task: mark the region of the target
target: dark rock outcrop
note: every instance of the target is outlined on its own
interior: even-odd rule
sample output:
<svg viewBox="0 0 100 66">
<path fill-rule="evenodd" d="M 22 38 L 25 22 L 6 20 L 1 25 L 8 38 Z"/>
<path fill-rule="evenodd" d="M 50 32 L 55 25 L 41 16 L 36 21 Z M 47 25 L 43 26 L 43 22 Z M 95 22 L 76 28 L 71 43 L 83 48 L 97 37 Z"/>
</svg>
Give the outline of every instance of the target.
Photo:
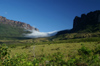
<svg viewBox="0 0 100 66">
<path fill-rule="evenodd" d="M 82 32 L 93 32 L 100 31 L 100 10 L 95 10 L 97 11 L 86 13 L 88 14 L 82 14 L 81 17 L 76 16 L 74 20 L 73 21 L 73 28 L 69 30 L 66 30 L 60 31 L 56 34 L 58 35 L 68 33 Z"/>
<path fill-rule="evenodd" d="M 95 25 L 99 23 L 100 23 L 100 10 L 96 10 L 98 11 L 91 12 L 86 15 L 87 14 L 82 14 L 81 17 L 76 16 L 74 20 L 73 26 L 73 30 L 76 31 L 81 30 L 79 29 L 83 30 L 81 29 L 86 29 L 87 27 L 87 25 Z"/>
<path fill-rule="evenodd" d="M 0 16 L 0 23 L 5 24 L 6 24 L 16 27 L 22 28 L 30 30 L 34 30 L 39 31 L 38 29 L 31 26 L 30 25 L 23 22 L 11 20 L 4 18 L 6 17 Z"/>
</svg>

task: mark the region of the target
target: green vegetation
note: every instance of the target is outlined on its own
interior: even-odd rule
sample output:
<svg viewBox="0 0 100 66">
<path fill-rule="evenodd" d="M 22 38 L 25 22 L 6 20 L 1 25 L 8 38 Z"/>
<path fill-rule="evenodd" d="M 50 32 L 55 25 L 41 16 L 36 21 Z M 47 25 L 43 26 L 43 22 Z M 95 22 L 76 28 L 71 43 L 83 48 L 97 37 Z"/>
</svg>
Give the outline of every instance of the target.
<svg viewBox="0 0 100 66">
<path fill-rule="evenodd" d="M 22 40 L 1 40 L 1 43 L 9 43 L 7 44 L 6 45 L 6 46 L 2 44 L 0 47 L 0 54 L 1 52 L 0 57 L 1 57 L 0 62 L 0 66 L 49 66 L 53 65 L 54 66 L 99 66 L 100 64 L 100 59 L 99 61 L 100 54 L 99 56 L 100 52 L 100 37 L 93 37 L 91 38 L 84 38 L 76 39 L 60 40 L 57 39 L 56 41 L 55 39 L 48 41 L 47 38 L 28 39 Z"/>
<path fill-rule="evenodd" d="M 86 25 L 83 21 L 84 25 L 79 23 L 78 26 L 77 26 L 70 30 L 66 30 L 58 32 L 58 34 L 56 36 L 44 38 L 38 38 L 32 39 L 23 37 L 23 34 L 26 33 L 31 33 L 23 29 L 18 27 L 12 26 L 5 24 L 0 23 L 0 66 L 100 66 L 100 23 L 98 23 L 94 24 L 94 20 L 91 24 L 91 22 L 86 23 Z"/>
<path fill-rule="evenodd" d="M 23 32 L 24 33 L 28 33 L 29 32 L 24 30 L 24 29 L 12 26 L 5 24 L 0 23 L 0 39 L 6 40 L 11 39 L 11 40 L 14 39 L 12 40 L 17 39 L 21 39 L 22 37 Z"/>
<path fill-rule="evenodd" d="M 50 38 L 53 40 L 61 40 L 74 39 L 78 39 L 83 38 L 87 39 L 90 38 L 88 39 L 96 37 L 100 37 L 100 32 L 95 32 L 91 33 L 85 32 L 87 33 L 68 33 L 56 36 Z"/>
<path fill-rule="evenodd" d="M 14 46 L 10 48 L 9 46 L 9 48 L 5 45 L 2 44 L 0 47 L 0 66 L 52 66 L 50 65 L 55 66 L 99 66 L 100 64 L 100 59 L 99 61 L 100 53 L 100 43 L 96 42 L 82 42 L 78 43 L 66 43 L 52 44 L 36 45 L 17 46 L 17 47 Z"/>
<path fill-rule="evenodd" d="M 47 38 L 41 38 L 31 39 L 13 40 L 9 39 L 11 40 L 0 40 L 0 66 L 99 66 L 100 64 L 100 59 L 99 61 L 100 53 L 100 37 L 99 32 L 95 32 L 97 33 L 73 33 L 61 35 Z M 5 44 L 7 45 L 2 45 Z"/>
</svg>

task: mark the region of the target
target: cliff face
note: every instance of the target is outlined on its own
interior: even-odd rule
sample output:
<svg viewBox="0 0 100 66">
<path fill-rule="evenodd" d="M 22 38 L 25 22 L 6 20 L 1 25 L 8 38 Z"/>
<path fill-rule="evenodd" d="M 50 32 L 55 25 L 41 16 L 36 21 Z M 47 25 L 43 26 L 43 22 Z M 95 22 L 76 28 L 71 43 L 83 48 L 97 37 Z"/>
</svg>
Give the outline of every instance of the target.
<svg viewBox="0 0 100 66">
<path fill-rule="evenodd" d="M 6 24 L 16 27 L 22 28 L 30 30 L 34 30 L 39 31 L 38 29 L 33 27 L 28 24 L 18 21 L 11 20 L 4 18 L 6 17 L 0 16 L 0 23 L 5 24 Z"/>
<path fill-rule="evenodd" d="M 85 14 L 82 14 L 81 17 L 76 16 L 73 23 L 73 30 L 77 30 L 75 31 L 82 29 L 80 30 L 87 28 L 87 25 L 95 25 L 99 23 L 100 23 L 100 10 L 99 10 Z"/>
<path fill-rule="evenodd" d="M 68 33 L 81 32 L 93 32 L 100 31 L 100 10 L 97 10 L 97 11 L 86 13 L 88 14 L 82 14 L 81 17 L 76 16 L 73 21 L 73 28 L 69 30 L 66 30 L 60 31 L 56 34 L 58 35 Z"/>
</svg>

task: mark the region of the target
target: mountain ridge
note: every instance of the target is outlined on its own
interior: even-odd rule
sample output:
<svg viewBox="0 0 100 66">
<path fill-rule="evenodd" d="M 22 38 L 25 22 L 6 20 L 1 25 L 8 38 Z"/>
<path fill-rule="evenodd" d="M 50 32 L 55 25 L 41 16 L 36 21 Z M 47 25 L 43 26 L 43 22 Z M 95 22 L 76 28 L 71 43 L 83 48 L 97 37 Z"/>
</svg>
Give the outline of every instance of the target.
<svg viewBox="0 0 100 66">
<path fill-rule="evenodd" d="M 55 35 L 58 35 L 68 33 L 75 33 L 80 32 L 78 33 L 82 32 L 80 33 L 93 32 L 100 31 L 100 10 L 95 10 L 97 11 L 90 12 L 86 14 L 82 14 L 81 17 L 75 16 L 74 20 L 73 21 L 73 28 L 69 30 L 66 30 L 60 31 Z"/>
<path fill-rule="evenodd" d="M 3 40 L 10 40 L 23 39 L 25 38 L 24 35 L 32 32 L 29 31 L 32 30 L 39 31 L 37 28 L 33 27 L 30 25 L 23 22 L 11 20 L 10 19 L 6 19 L 6 17 L 0 16 L 0 39 Z"/>
<path fill-rule="evenodd" d="M 36 28 L 31 26 L 30 25 L 23 22 L 11 20 L 6 18 L 7 17 L 0 16 L 0 23 L 5 24 L 7 24 L 13 27 L 17 27 L 26 29 L 27 30 L 33 30 L 40 31 Z"/>
</svg>

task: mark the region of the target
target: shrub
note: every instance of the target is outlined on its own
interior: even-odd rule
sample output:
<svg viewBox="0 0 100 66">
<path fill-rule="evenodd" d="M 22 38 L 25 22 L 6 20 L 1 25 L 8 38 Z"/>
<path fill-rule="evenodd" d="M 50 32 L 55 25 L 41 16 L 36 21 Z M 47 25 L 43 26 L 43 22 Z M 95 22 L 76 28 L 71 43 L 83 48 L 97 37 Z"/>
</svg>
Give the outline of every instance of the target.
<svg viewBox="0 0 100 66">
<path fill-rule="evenodd" d="M 93 51 L 89 49 L 84 46 L 83 46 L 78 50 L 78 54 L 83 56 L 88 55 L 86 56 L 90 56 L 92 52 Z"/>
<path fill-rule="evenodd" d="M 100 54 L 100 46 L 99 46 L 95 48 L 94 53 L 99 54 Z"/>
<path fill-rule="evenodd" d="M 10 57 L 9 50 L 8 52 L 8 47 L 3 44 L 3 45 L 0 46 L 0 61 L 3 65 L 5 62 L 5 61 L 9 61 Z"/>
<path fill-rule="evenodd" d="M 22 47 L 22 49 L 25 49 L 28 48 L 26 49 L 30 48 L 30 45 L 25 45 L 27 46 Z"/>
</svg>

